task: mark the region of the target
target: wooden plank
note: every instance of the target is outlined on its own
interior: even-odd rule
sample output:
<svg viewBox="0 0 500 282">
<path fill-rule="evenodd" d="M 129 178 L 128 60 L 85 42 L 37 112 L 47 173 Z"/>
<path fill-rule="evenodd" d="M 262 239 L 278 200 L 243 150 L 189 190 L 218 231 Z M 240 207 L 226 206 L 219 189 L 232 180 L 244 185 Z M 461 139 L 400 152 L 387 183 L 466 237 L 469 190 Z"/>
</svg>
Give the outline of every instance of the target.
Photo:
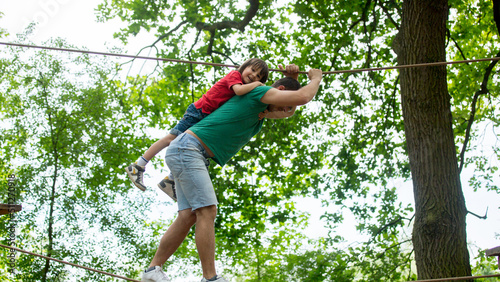
<svg viewBox="0 0 500 282">
<path fill-rule="evenodd" d="M 497 247 L 493 248 L 492 248 L 485 251 L 486 255 L 489 256 L 497 256 L 498 258 L 498 266 L 500 270 L 500 246 Z"/>
<path fill-rule="evenodd" d="M 500 256 L 500 246 L 486 250 L 486 255 L 489 256 Z"/>
<path fill-rule="evenodd" d="M 4 204 L 0 204 L 0 215 L 3 215 L 11 213 L 20 211 L 22 210 L 22 206 L 20 205 Z"/>
</svg>

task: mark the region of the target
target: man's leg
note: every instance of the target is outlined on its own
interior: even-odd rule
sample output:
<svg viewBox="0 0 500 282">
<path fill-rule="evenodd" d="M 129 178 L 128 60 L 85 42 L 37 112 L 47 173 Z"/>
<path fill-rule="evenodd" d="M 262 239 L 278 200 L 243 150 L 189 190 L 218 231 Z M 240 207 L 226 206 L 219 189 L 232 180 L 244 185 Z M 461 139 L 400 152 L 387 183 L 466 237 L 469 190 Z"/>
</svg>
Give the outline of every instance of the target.
<svg viewBox="0 0 500 282">
<path fill-rule="evenodd" d="M 210 279 L 216 275 L 215 264 L 215 235 L 214 224 L 217 212 L 217 208 L 214 204 L 213 206 L 203 207 L 195 210 L 196 216 L 196 225 L 195 236 L 196 244 L 202 267 L 203 275 L 206 279 Z"/>
<path fill-rule="evenodd" d="M 179 211 L 178 215 L 171 226 L 170 226 L 162 237 L 159 246 L 155 255 L 149 267 L 156 266 L 162 266 L 168 259 L 177 249 L 186 237 L 189 232 L 191 228 L 196 222 L 196 216 L 190 208 L 185 210 Z"/>
<path fill-rule="evenodd" d="M 208 279 L 212 278 L 216 276 L 215 265 L 215 235 L 214 226 L 217 210 L 216 206 L 218 202 L 208 171 L 209 159 L 203 147 L 195 137 L 185 133 L 178 136 L 180 137 L 167 149 L 166 160 L 167 164 L 175 176 L 175 181 L 178 186 L 178 205 L 180 210 L 191 207 L 196 218 L 196 227 L 195 238 L 198 252 L 202 266 L 203 276 Z"/>
</svg>

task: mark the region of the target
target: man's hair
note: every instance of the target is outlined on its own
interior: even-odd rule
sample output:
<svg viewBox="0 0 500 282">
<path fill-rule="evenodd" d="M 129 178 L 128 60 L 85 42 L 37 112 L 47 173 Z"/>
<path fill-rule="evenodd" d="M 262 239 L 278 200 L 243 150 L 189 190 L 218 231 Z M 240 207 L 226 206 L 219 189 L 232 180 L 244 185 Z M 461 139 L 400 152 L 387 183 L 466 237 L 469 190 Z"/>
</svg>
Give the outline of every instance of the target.
<svg viewBox="0 0 500 282">
<path fill-rule="evenodd" d="M 301 88 L 301 87 L 300 83 L 296 80 L 290 77 L 286 77 L 279 79 L 279 80 L 272 84 L 272 87 L 276 88 L 280 86 L 281 85 L 285 86 L 285 90 L 297 90 Z"/>
<path fill-rule="evenodd" d="M 267 63 L 264 61 L 260 59 L 256 58 L 251 58 L 246 61 L 240 66 L 239 66 L 238 70 L 241 74 L 247 67 L 251 66 L 255 66 L 253 67 L 260 69 L 260 73 L 261 77 L 260 82 L 264 83 L 267 81 L 269 73 L 269 69 Z"/>
</svg>

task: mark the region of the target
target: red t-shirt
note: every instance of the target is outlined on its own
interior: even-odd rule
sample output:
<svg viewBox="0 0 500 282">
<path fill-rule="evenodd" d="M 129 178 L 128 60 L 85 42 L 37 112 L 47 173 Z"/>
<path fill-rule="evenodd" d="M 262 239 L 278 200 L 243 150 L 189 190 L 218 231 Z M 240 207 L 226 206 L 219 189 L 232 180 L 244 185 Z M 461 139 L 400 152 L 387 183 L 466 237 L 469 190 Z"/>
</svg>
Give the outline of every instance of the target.
<svg viewBox="0 0 500 282">
<path fill-rule="evenodd" d="M 235 95 L 235 94 L 231 87 L 236 84 L 243 84 L 241 72 L 236 71 L 232 71 L 220 80 L 214 85 L 197 101 L 194 104 L 197 109 L 201 108 L 203 113 L 210 114 Z"/>
</svg>

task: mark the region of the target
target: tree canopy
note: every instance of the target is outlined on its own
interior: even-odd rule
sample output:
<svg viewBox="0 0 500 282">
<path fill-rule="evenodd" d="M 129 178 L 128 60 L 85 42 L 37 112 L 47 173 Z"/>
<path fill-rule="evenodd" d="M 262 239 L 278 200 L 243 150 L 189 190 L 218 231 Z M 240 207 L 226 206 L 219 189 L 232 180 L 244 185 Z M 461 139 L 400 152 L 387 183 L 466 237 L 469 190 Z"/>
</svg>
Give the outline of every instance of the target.
<svg viewBox="0 0 500 282">
<path fill-rule="evenodd" d="M 286 120 L 267 120 L 262 131 L 223 168 L 212 164 L 210 171 L 220 203 L 216 228 L 218 260 L 222 262 L 223 271 L 242 281 L 350 281 L 357 279 L 372 281 L 403 281 L 418 278 L 411 266 L 415 259 L 409 226 L 414 224 L 415 206 L 400 201 L 394 179 L 412 179 L 415 166 L 410 164 L 401 85 L 406 77 L 395 70 L 327 75 L 314 102 L 298 110 L 296 115 Z M 29 60 L 13 49 L 1 62 L 2 116 L 6 126 L 2 128 L 2 181 L 6 182 L 12 166 L 23 188 L 18 194 L 24 205 L 35 207 L 22 215 L 22 234 L 19 239 L 22 245 L 62 259 L 80 257 L 102 270 L 117 261 L 124 261 L 116 269 L 136 277 L 151 258 L 160 234 L 174 215 L 152 222 L 145 215 L 153 205 L 165 205 L 155 200 L 153 193 L 139 194 L 125 179 L 122 167 L 137 158 L 153 142 L 145 134 L 146 127 L 168 129 L 174 126 L 186 108 L 227 72 L 228 68 L 182 64 L 159 63 L 154 73 L 145 73 L 122 80 L 114 76 L 114 67 L 108 62 L 95 61 L 86 56 L 59 57 L 43 52 L 30 54 Z M 155 50 L 159 57 L 219 63 L 239 64 L 251 57 L 262 58 L 274 69 L 279 64 L 296 63 L 303 70 L 313 67 L 328 71 L 397 65 L 403 41 L 398 41 L 406 12 L 403 1 L 344 1 L 304 0 L 194 1 L 189 0 L 135 1 L 106 1 L 97 8 L 98 20 L 103 21 L 119 18 L 128 25 L 114 35 L 125 43 L 132 37 L 147 31 L 158 39 L 143 46 Z M 476 171 L 470 182 L 474 188 L 500 192 L 493 177 L 498 170 L 499 150 L 471 155 L 472 150 L 479 147 L 485 124 L 498 128 L 498 76 L 495 61 L 445 66 L 445 82 L 449 96 L 450 129 L 458 170 L 469 167 Z M 442 48 L 446 60 L 494 57 L 500 52 L 492 2 L 484 0 L 466 1 L 450 0 Z M 321 198 L 326 211 L 323 217 L 330 231 L 328 237 L 315 240 L 307 239 L 300 230 L 307 228 L 307 215 L 297 208 L 297 202 L 306 197 Z M 61 266 L 21 256 L 18 263 L 22 278 L 62 278 L 69 272 Z M 199 271 L 192 241 L 187 240 L 167 268 L 176 269 L 183 265 L 180 276 Z M 366 236 L 366 241 L 353 244 L 341 236 L 347 213 L 354 215 L 357 232 Z M 89 238 L 86 229 L 103 235 L 104 239 Z M 84 279 L 97 279 L 94 274 L 82 273 Z M 484 261 L 485 268 L 474 267 L 474 274 L 483 271 L 489 263 Z M 270 75 L 271 82 L 282 76 L 275 72 Z M 56 40 L 47 44 L 61 46 L 66 43 Z M 300 83 L 307 83 L 306 76 L 300 76 Z M 68 70 L 70 62 L 78 67 Z"/>
</svg>

